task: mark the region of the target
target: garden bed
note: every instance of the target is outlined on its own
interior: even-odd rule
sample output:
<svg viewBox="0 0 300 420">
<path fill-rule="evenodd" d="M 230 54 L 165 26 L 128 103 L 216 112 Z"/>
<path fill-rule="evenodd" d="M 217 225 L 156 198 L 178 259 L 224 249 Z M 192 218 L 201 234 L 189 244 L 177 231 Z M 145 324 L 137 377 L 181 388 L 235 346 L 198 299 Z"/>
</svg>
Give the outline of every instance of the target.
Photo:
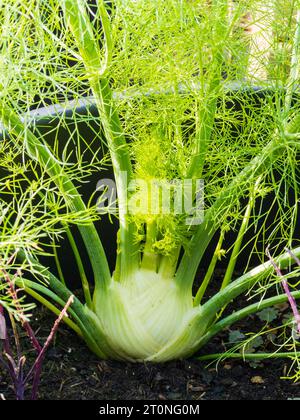
<svg viewBox="0 0 300 420">
<path fill-rule="evenodd" d="M 295 384 L 287 380 L 280 379 L 287 369 L 288 362 L 277 360 L 264 361 L 260 367 L 255 368 L 241 361 L 228 361 L 220 363 L 217 369 L 214 365 L 206 368 L 206 363 L 195 360 L 179 361 L 156 365 L 123 363 L 112 361 L 102 361 L 96 358 L 75 335 L 62 326 L 56 345 L 50 349 L 45 361 L 41 384 L 39 391 L 39 398 L 43 400 L 159 400 L 164 401 L 175 400 L 282 400 L 300 398 L 300 383 Z M 1 378 L 0 393 L 7 399 L 15 399 L 6 378 Z M 222 336 L 218 336 L 206 349 L 213 351 L 222 345 Z M 49 329 L 51 324 L 51 318 L 47 315 Z M 46 337 L 46 325 L 44 335 L 42 330 L 39 335 Z"/>
</svg>

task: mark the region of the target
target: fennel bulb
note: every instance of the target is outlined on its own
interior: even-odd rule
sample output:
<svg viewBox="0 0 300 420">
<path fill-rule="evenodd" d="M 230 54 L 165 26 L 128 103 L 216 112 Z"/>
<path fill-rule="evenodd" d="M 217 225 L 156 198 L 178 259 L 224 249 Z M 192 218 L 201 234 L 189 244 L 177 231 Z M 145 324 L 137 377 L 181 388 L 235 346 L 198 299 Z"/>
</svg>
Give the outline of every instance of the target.
<svg viewBox="0 0 300 420">
<path fill-rule="evenodd" d="M 186 331 L 187 324 L 192 323 L 201 311 L 200 307 L 194 309 L 192 297 L 181 293 L 173 279 L 162 278 L 158 273 L 146 270 L 139 270 L 124 284 L 112 281 L 106 293 L 95 294 L 94 304 L 95 312 L 102 330 L 110 346 L 119 354 L 122 359 L 146 361 L 159 361 L 164 359 L 164 350 L 177 341 Z M 191 351 L 190 345 L 187 341 L 187 346 L 174 346 L 172 358 L 182 357 Z"/>
</svg>

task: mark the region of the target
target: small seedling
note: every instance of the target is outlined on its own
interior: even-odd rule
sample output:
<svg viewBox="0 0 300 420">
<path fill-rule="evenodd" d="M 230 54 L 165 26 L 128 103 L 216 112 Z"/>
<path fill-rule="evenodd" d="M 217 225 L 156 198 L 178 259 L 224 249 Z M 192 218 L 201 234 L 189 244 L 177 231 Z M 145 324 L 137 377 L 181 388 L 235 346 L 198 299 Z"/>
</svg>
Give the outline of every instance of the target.
<svg viewBox="0 0 300 420">
<path fill-rule="evenodd" d="M 265 321 L 268 323 L 270 323 L 278 318 L 279 312 L 276 308 L 267 308 L 257 314 L 257 315 L 261 321 Z"/>
</svg>

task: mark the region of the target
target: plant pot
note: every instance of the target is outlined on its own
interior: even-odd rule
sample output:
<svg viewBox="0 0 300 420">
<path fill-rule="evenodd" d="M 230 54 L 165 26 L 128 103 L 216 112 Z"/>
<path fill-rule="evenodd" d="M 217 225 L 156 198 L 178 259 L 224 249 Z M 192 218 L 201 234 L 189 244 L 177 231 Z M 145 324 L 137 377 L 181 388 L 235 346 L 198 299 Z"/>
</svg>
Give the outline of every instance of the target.
<svg viewBox="0 0 300 420">
<path fill-rule="evenodd" d="M 85 156 L 85 160 L 91 160 L 94 153 L 100 153 L 100 159 L 108 152 L 104 145 L 101 124 L 96 106 L 92 97 L 84 98 L 79 102 L 71 102 L 57 106 L 50 106 L 32 111 L 30 115 L 30 124 L 34 133 L 42 136 L 49 145 L 53 147 L 58 137 L 61 151 L 70 140 L 76 124 L 76 132 L 82 142 L 86 142 L 89 146 L 89 150 Z M 118 222 L 116 218 L 112 219 L 104 215 L 96 224 L 112 270 L 114 269 L 116 254 L 116 239 L 118 228 Z M 63 271 L 70 287 L 75 287 L 80 284 L 77 280 L 79 276 L 73 254 L 67 239 L 60 242 L 61 248 L 57 251 L 63 262 Z M 94 173 L 86 179 L 84 184 L 77 185 L 85 202 L 88 202 L 95 192 L 99 181 L 105 178 L 114 179 L 114 174 L 111 166 L 104 166 L 99 173 Z M 266 98 L 272 98 L 272 90 L 252 87 L 243 90 L 247 102 L 258 107 L 262 107 Z M 248 245 L 243 250 L 237 262 L 236 269 L 241 271 L 248 262 L 249 253 L 251 249 L 251 237 L 253 233 L 251 229 L 245 237 L 245 241 Z M 88 278 L 92 278 L 92 271 L 77 229 L 73 228 L 77 243 L 81 244 L 80 249 L 86 268 Z M 207 268 L 216 245 L 216 239 L 209 246 L 203 259 L 202 268 Z M 233 94 L 232 100 L 229 95 L 226 105 L 228 109 L 237 110 L 241 109 L 241 104 Z M 42 262 L 56 273 L 56 266 L 53 257 L 43 257 Z M 228 233 L 224 248 L 229 250 L 235 239 L 235 232 Z M 72 159 L 76 161 L 76 141 L 71 141 L 68 150 L 73 154 Z M 271 195 L 262 202 L 263 209 L 268 210 L 273 200 Z M 227 267 L 228 259 L 225 258 L 219 262 L 219 266 L 222 270 Z M 260 259 L 254 255 L 250 261 L 250 265 L 259 264 Z M 233 93 L 240 88 L 239 83 L 230 87 Z M 271 224 L 277 209 L 273 209 L 269 216 Z M 0 140 L 5 135 L 0 125 Z M 149 95 L 159 95 L 161 92 L 150 92 Z M 102 142 L 102 147 L 99 152 L 99 146 Z M 262 205 L 258 202 L 257 209 Z M 95 199 L 98 198 L 96 193 Z"/>
</svg>

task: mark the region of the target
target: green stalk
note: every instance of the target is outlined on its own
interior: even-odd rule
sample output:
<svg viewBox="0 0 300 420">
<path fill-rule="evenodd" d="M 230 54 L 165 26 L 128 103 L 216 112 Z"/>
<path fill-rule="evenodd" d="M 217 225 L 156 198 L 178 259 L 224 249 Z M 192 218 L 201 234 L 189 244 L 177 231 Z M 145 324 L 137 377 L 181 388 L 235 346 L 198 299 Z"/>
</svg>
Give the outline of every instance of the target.
<svg viewBox="0 0 300 420">
<path fill-rule="evenodd" d="M 70 27 L 73 35 L 76 40 L 80 54 L 88 72 L 89 76 L 98 73 L 103 74 L 110 63 L 111 55 L 111 48 L 106 48 L 105 57 L 102 63 L 101 52 L 98 44 L 95 38 L 92 26 L 86 10 L 86 0 L 60 0 L 61 5 L 63 10 L 66 23 L 66 26 Z M 101 21 L 103 30 L 105 37 L 105 46 L 111 46 L 111 40 L 108 17 L 102 0 L 97 1 L 98 10 L 101 16 Z"/>
<path fill-rule="evenodd" d="M 233 273 L 236 265 L 237 259 L 239 255 L 245 233 L 248 228 L 250 217 L 253 207 L 255 200 L 252 195 L 249 200 L 241 226 L 233 249 L 227 269 L 221 286 L 221 290 L 228 286 L 228 285 L 232 280 Z"/>
<path fill-rule="evenodd" d="M 207 247 L 218 228 L 218 223 L 214 221 L 214 215 L 218 212 L 222 213 L 222 207 L 223 209 L 238 192 L 241 196 L 240 188 L 245 182 L 249 183 L 263 173 L 263 169 L 268 169 L 281 156 L 281 152 L 287 147 L 288 137 L 284 136 L 280 138 L 276 130 L 274 134 L 274 138 L 267 144 L 260 154 L 253 159 L 239 175 L 237 175 L 230 185 L 220 196 L 206 213 L 204 222 L 198 229 L 191 241 L 191 249 L 184 256 L 179 267 L 177 274 L 177 282 L 183 289 L 185 284 L 191 289 L 195 275 L 204 253 Z M 290 109 L 295 85 L 298 79 L 299 71 L 300 47 L 300 11 L 297 12 L 297 25 L 294 40 L 292 63 L 290 78 L 288 83 L 285 107 L 285 114 L 283 132 L 289 133 L 289 128 L 292 124 L 288 122 L 288 113 Z"/>
<path fill-rule="evenodd" d="M 116 183 L 118 194 L 119 220 L 120 224 L 119 245 L 119 250 L 118 257 L 120 258 L 121 280 L 126 281 L 138 269 L 140 262 L 139 244 L 136 240 L 136 225 L 128 219 L 128 209 L 127 204 L 128 186 L 133 177 L 133 171 L 128 148 L 118 114 L 113 104 L 112 92 L 108 80 L 100 80 L 96 81 L 91 81 L 91 86 L 93 90 L 100 116 L 101 121 L 110 152 L 112 160 Z"/>
<path fill-rule="evenodd" d="M 155 243 L 157 232 L 157 228 L 155 220 L 154 222 L 148 223 L 146 227 L 147 231 L 146 232 L 146 240 L 141 266 L 142 269 L 151 270 L 155 272 L 157 271 L 158 259 L 158 255 L 154 253 L 152 249 L 154 243 Z"/>
<path fill-rule="evenodd" d="M 218 94 L 219 89 L 223 80 L 222 74 L 224 59 L 224 39 L 226 39 L 228 35 L 228 0 L 213 0 L 211 7 L 215 12 L 214 21 L 214 31 L 213 36 L 217 36 L 216 43 L 216 50 L 212 52 L 215 58 L 213 68 L 210 69 L 210 74 L 213 75 L 206 88 L 206 99 L 205 104 L 201 103 L 199 112 L 198 113 L 198 123 L 200 126 L 195 135 L 195 148 L 187 173 L 187 178 L 201 178 L 211 137 L 217 108 Z"/>
<path fill-rule="evenodd" d="M 55 243 L 52 248 L 53 249 L 54 257 L 58 273 L 59 278 L 63 285 L 64 284 L 66 287 L 66 284 L 64 276 L 60 262 L 57 251 Z"/>
<path fill-rule="evenodd" d="M 257 282 L 266 279 L 271 274 L 274 269 L 270 261 L 268 261 L 252 270 L 227 286 L 224 290 L 219 292 L 215 295 L 207 302 L 202 306 L 194 308 L 196 312 L 193 316 L 193 320 L 186 320 L 184 332 L 177 337 L 171 342 L 156 354 L 147 360 L 154 361 L 158 360 L 161 361 L 170 360 L 178 349 L 182 348 L 183 350 L 179 357 L 188 357 L 193 355 L 198 349 L 204 345 L 203 341 L 203 337 L 210 333 L 210 326 L 216 315 L 222 308 L 238 296 L 242 294 Z M 285 253 L 276 259 L 276 263 L 283 268 L 287 268 L 291 264 L 295 262 L 289 253 Z M 300 256 L 300 246 L 292 251 L 296 256 Z M 196 341 L 195 337 L 200 337 Z"/>
<path fill-rule="evenodd" d="M 159 264 L 159 269 L 158 271 L 160 275 L 163 279 L 170 279 L 174 278 L 176 271 L 181 250 L 181 249 L 180 245 L 172 254 L 173 255 L 163 256 L 162 255 L 161 260 Z"/>
<path fill-rule="evenodd" d="M 25 283 L 23 279 L 20 283 L 22 283 L 22 289 L 29 295 L 33 297 L 36 301 L 40 303 L 53 313 L 58 316 L 60 315 L 61 311 L 55 306 L 42 296 L 26 285 L 26 281 Z M 78 336 L 82 337 L 82 334 L 80 329 L 73 321 L 66 317 L 64 317 L 63 322 L 71 328 Z"/>
<path fill-rule="evenodd" d="M 79 273 L 81 280 L 83 290 L 86 304 L 91 309 L 93 308 L 93 304 L 88 281 L 84 268 L 82 261 L 77 245 L 71 232 L 69 228 L 66 227 L 66 233 L 75 257 Z"/>
<path fill-rule="evenodd" d="M 255 198 L 256 190 L 258 187 L 261 179 L 259 178 L 256 183 L 254 190 L 250 197 L 248 205 L 247 205 L 245 214 L 239 232 L 238 236 L 236 240 L 224 278 L 221 286 L 221 290 L 225 289 L 232 280 L 233 273 L 236 265 L 237 259 L 239 255 L 245 233 L 247 231 L 250 219 L 251 213 L 255 203 Z M 226 307 L 223 307 L 219 314 L 218 314 L 217 318 L 220 318 Z"/>
<path fill-rule="evenodd" d="M 194 305 L 195 307 L 200 305 L 208 286 L 210 283 L 216 266 L 217 262 L 220 258 L 220 254 L 225 236 L 224 231 L 221 231 L 220 237 L 213 256 L 210 263 L 209 267 L 207 271 L 204 279 L 194 299 Z"/>
<path fill-rule="evenodd" d="M 273 353 L 256 353 L 252 354 L 242 353 L 221 353 L 213 354 L 197 357 L 197 360 L 204 361 L 216 360 L 221 358 L 224 359 L 234 359 L 253 360 L 274 359 L 278 359 L 293 358 L 297 356 L 299 357 L 300 356 L 300 352 L 281 352 L 275 353 L 277 352 Z"/>
<path fill-rule="evenodd" d="M 98 9 L 104 34 L 104 43 L 105 55 L 104 64 L 101 60 L 101 52 L 99 48 L 97 39 L 95 37 L 93 28 L 86 10 L 86 6 L 84 0 L 61 0 L 67 25 L 69 26 L 78 47 L 87 72 L 91 87 L 93 91 L 100 117 L 111 156 L 114 170 L 118 194 L 119 206 L 120 228 L 120 251 L 117 257 L 121 259 L 121 264 L 117 263 L 121 271 L 121 277 L 125 282 L 138 267 L 139 263 L 139 244 L 136 243 L 135 238 L 136 229 L 134 224 L 128 221 L 127 212 L 127 195 L 128 185 L 133 177 L 133 173 L 127 144 L 116 108 L 115 108 L 109 81 L 103 76 L 109 67 L 112 54 L 111 26 L 108 14 L 103 0 L 98 0 Z"/>
<path fill-rule="evenodd" d="M 230 203 L 235 196 L 242 196 L 245 189 L 253 181 L 255 181 L 277 161 L 285 150 L 290 145 L 299 149 L 300 144 L 287 136 L 280 136 L 276 131 L 272 140 L 266 145 L 258 156 L 254 157 L 244 169 L 233 179 L 231 183 L 220 195 L 215 202 L 206 212 L 204 222 L 199 226 L 190 242 L 190 249 L 184 254 L 176 275 L 176 280 L 179 286 L 183 288 L 187 287 L 191 288 L 201 260 L 209 244 L 219 227 L 219 219 L 216 214 L 222 214 L 223 209 Z M 296 117 L 292 122 L 286 124 L 287 133 L 292 133 L 300 126 L 299 118 Z"/>
<path fill-rule="evenodd" d="M 94 312 L 87 310 L 85 306 L 75 297 L 72 305 L 68 311 L 76 323 L 71 327 L 84 339 L 91 350 L 101 358 L 106 360 L 109 356 L 111 357 L 120 358 L 118 351 L 118 349 L 112 348 L 109 343 L 102 330 L 102 326 L 98 321 Z M 48 277 L 49 285 L 50 289 L 38 283 L 23 279 L 17 281 L 21 288 L 25 288 L 28 293 L 35 297 L 32 291 L 36 290 L 49 298 L 59 305 L 64 307 L 72 293 L 60 283 L 58 279 L 53 275 L 44 267 L 34 260 L 29 258 L 29 259 L 34 266 L 35 270 Z M 48 300 L 42 301 L 41 302 L 56 314 L 55 309 Z M 23 257 L 22 250 L 18 256 Z"/>
<path fill-rule="evenodd" d="M 64 307 L 66 302 L 62 299 L 50 289 L 42 284 L 37 283 L 37 282 L 22 278 L 16 280 L 16 284 L 21 288 L 26 288 L 37 291 L 38 293 L 43 295 L 50 299 L 58 305 L 62 307 L 63 308 Z M 76 318 L 76 313 L 70 307 L 69 312 L 75 320 Z"/>
<path fill-rule="evenodd" d="M 92 301 L 89 284 L 86 276 L 84 268 L 78 248 L 70 229 L 68 228 L 67 224 L 62 224 L 65 230 L 75 257 L 80 276 L 84 294 L 86 303 L 91 310 L 93 306 Z M 54 244 L 53 248 L 57 269 L 58 269 L 59 277 L 64 285 L 66 286 L 66 284 L 57 252 L 55 245 Z M 29 183 L 30 181 L 24 173 L 24 177 Z M 40 191 L 39 196 L 44 197 L 44 193 L 43 195 Z"/>
<path fill-rule="evenodd" d="M 208 326 L 217 313 L 225 306 L 238 296 L 245 292 L 247 290 L 259 279 L 263 280 L 269 275 L 271 274 L 274 269 L 273 264 L 269 261 L 253 269 L 249 272 L 245 274 L 238 279 L 231 283 L 224 289 L 211 298 L 209 301 L 202 306 L 202 315 L 207 321 Z M 283 269 L 287 268 L 294 262 L 289 253 L 285 253 L 276 259 L 276 263 Z M 300 246 L 292 251 L 296 257 L 300 257 Z"/>
<path fill-rule="evenodd" d="M 296 85 L 299 83 L 299 75 L 300 69 L 299 65 L 300 59 L 300 10 L 297 10 L 296 21 L 296 29 L 294 37 L 292 55 L 291 64 L 291 68 L 288 82 L 287 83 L 287 88 L 285 100 L 285 107 L 286 119 L 288 119 L 288 114 L 291 107 L 294 93 Z"/>
<path fill-rule="evenodd" d="M 191 289 L 196 274 L 200 263 L 206 249 L 219 227 L 220 216 L 228 204 L 237 196 L 242 196 L 246 187 L 266 170 L 280 157 L 282 152 L 286 146 L 285 139 L 281 139 L 275 134 L 274 138 L 265 146 L 260 155 L 254 157 L 246 167 L 235 177 L 231 183 L 220 195 L 215 202 L 206 212 L 204 222 L 199 226 L 190 242 L 189 250 L 185 253 L 183 257 L 176 275 L 176 280 L 179 286 L 183 289 L 187 288 Z"/>
<path fill-rule="evenodd" d="M 195 147 L 187 173 L 187 178 L 201 178 L 206 157 L 207 152 L 212 134 L 216 110 L 217 108 L 217 98 L 218 98 L 216 93 L 220 85 L 220 78 L 216 78 L 209 86 L 207 96 L 214 96 L 213 98 L 208 100 L 206 104 L 201 106 L 198 119 L 200 120 L 200 127 L 198 131 L 195 135 Z M 221 66 L 218 66 L 219 71 Z"/>
<path fill-rule="evenodd" d="M 94 313 L 86 309 L 86 307 L 75 297 L 71 307 L 76 317 L 76 322 L 81 331 L 84 338 L 91 350 L 101 358 L 107 359 L 107 355 L 116 356 L 114 349 L 111 348 L 103 332 L 99 323 L 96 323 Z M 41 273 L 42 276 L 48 280 L 50 289 L 54 292 L 56 296 L 66 303 L 72 294 L 52 273 L 33 258 L 26 255 L 23 251 L 19 251 L 18 256 L 19 259 L 29 261 L 32 265 L 35 271 Z"/>
<path fill-rule="evenodd" d="M 61 165 L 53 155 L 45 143 L 37 138 L 12 110 L 7 107 L 0 101 L 0 117 L 6 127 L 9 127 L 11 133 L 15 135 L 18 141 L 24 139 L 28 154 L 34 159 L 38 161 L 42 168 L 44 168 L 60 190 L 64 194 L 67 205 L 72 210 L 80 212 L 86 211 L 86 207 L 82 199 L 71 180 L 65 173 Z M 93 223 L 89 223 L 78 227 L 89 255 L 93 270 L 95 283 L 100 289 L 105 289 L 109 286 L 111 279 L 109 267 L 102 244 L 96 229 Z"/>
<path fill-rule="evenodd" d="M 263 300 L 254 304 L 248 306 L 234 313 L 220 321 L 210 328 L 207 333 L 203 336 L 199 343 L 199 348 L 201 348 L 208 342 L 216 335 L 240 320 L 245 318 L 252 314 L 256 313 L 272 306 L 284 303 L 288 300 L 287 294 L 283 294 L 278 296 Z M 295 299 L 300 299 L 300 292 L 293 292 L 292 295 Z"/>
</svg>

